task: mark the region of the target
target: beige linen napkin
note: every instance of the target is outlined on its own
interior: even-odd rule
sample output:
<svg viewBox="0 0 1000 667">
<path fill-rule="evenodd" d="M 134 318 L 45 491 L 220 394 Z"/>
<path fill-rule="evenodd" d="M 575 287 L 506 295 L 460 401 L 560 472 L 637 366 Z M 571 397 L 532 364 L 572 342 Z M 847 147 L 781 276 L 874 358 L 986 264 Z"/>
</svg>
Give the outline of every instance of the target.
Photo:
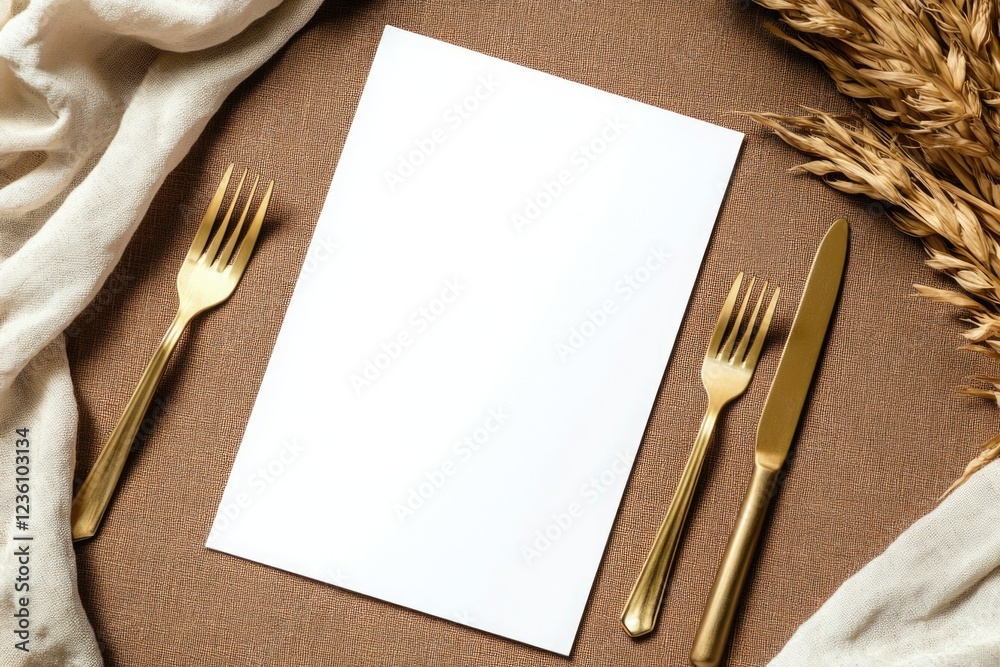
<svg viewBox="0 0 1000 667">
<path fill-rule="evenodd" d="M 855 574 L 796 633 L 768 667 L 1000 667 L 1000 462 L 995 462 L 980 471 L 926 516 L 909 528 L 882 554 Z"/>
<path fill-rule="evenodd" d="M 69 523 L 77 423 L 77 414 L 61 332 L 88 303 L 109 274 L 165 176 L 177 165 L 221 103 L 239 82 L 276 52 L 315 12 L 320 0 L 88 0 L 0 0 L 0 514 L 0 665 L 77 666 L 102 664 L 99 649 L 80 603 Z M 29 516 L 18 526 L 16 514 Z"/>
</svg>

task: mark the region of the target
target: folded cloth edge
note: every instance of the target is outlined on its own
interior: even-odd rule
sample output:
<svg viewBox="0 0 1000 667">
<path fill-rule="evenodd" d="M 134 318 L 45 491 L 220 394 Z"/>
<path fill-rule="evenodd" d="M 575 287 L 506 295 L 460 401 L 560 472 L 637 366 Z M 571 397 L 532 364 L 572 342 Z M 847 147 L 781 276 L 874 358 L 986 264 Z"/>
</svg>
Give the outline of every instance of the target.
<svg viewBox="0 0 1000 667">
<path fill-rule="evenodd" d="M 0 582 L 14 581 L 25 571 L 24 589 L 17 594 L 6 584 L 0 600 L 0 613 L 10 618 L 23 613 L 26 644 L 0 644 L 0 663 L 12 666 L 58 665 L 85 666 L 101 664 L 100 643 L 87 622 L 76 584 L 75 558 L 69 531 L 69 514 L 75 459 L 77 414 L 61 332 L 86 307 L 113 269 L 167 173 L 179 163 L 233 88 L 274 54 L 316 12 L 320 0 L 286 0 L 230 40 L 199 52 L 160 54 L 140 80 L 107 147 L 82 170 L 63 199 L 34 216 L 14 214 L 0 241 L 28 237 L 0 266 L 0 436 L 12 444 L 23 439 L 30 467 L 31 520 L 18 535 L 13 520 L 0 523 Z M 15 507 L 15 466 L 0 470 L 2 507 Z M 38 11 L 41 18 L 54 2 L 41 2 L 23 11 Z M 37 43 L 44 46 L 47 30 L 39 18 Z M 31 80 L 31 74 L 21 67 L 18 74 Z M 92 112 L 107 113 L 109 109 L 97 107 Z M 17 438 L 18 428 L 29 437 Z M 64 88 L 73 93 L 72 80 Z M 30 556 L 17 551 L 30 548 Z"/>
<path fill-rule="evenodd" d="M 938 506 L 902 533 L 886 550 L 840 586 L 829 600 L 795 632 L 783 650 L 769 663 L 769 667 L 868 667 L 938 666 L 943 667 L 994 667 L 1000 663 L 1000 529 L 1000 461 L 986 466 Z"/>
</svg>

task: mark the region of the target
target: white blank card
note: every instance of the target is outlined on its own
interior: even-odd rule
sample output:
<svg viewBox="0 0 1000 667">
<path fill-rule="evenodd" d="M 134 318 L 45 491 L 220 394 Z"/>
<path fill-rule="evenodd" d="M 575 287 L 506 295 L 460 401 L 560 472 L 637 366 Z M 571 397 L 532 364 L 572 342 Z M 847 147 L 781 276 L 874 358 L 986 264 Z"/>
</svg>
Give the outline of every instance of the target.
<svg viewBox="0 0 1000 667">
<path fill-rule="evenodd" d="M 206 546 L 568 656 L 740 146 L 742 134 L 387 26 L 378 51 Z"/>
</svg>

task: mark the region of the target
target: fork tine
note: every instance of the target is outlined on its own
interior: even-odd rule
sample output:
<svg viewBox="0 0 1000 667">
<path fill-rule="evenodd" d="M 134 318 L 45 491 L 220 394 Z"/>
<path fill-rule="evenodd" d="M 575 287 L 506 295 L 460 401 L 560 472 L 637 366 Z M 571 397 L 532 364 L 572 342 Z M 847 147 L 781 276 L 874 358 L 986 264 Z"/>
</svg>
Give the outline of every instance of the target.
<svg viewBox="0 0 1000 667">
<path fill-rule="evenodd" d="M 743 367 L 755 368 L 760 355 L 764 340 L 769 328 L 777 303 L 780 292 L 780 287 L 776 287 L 760 325 L 755 336 L 749 352 L 746 358 L 743 362 Z"/>
<path fill-rule="evenodd" d="M 224 268 L 228 263 L 246 219 L 247 215 L 255 194 L 259 181 L 259 176 L 255 176 L 251 190 L 248 195 L 240 217 L 234 229 L 222 251 L 216 261 L 217 268 Z"/>
<path fill-rule="evenodd" d="M 755 277 L 751 277 L 750 283 L 742 301 L 740 309 L 735 319 L 734 319 L 732 328 L 720 353 L 722 360 L 728 360 L 732 351 L 735 341 L 744 318 L 745 313 L 756 279 Z"/>
<path fill-rule="evenodd" d="M 258 238 L 259 233 L 270 202 L 275 181 L 270 181 L 244 239 L 232 263 L 226 270 L 241 276 L 245 269 Z"/>
<path fill-rule="evenodd" d="M 764 297 L 768 287 L 768 283 L 766 280 L 762 287 L 752 313 L 748 321 L 744 332 L 733 356 L 733 363 L 742 362 L 746 350 L 757 320 Z"/>
<path fill-rule="evenodd" d="M 715 330 L 708 346 L 707 356 L 717 356 L 722 339 L 725 332 L 743 280 L 744 274 L 742 271 L 736 277 L 720 312 Z"/>
<path fill-rule="evenodd" d="M 187 259 L 196 260 L 203 254 L 207 240 L 214 224 L 230 181 L 231 176 L 234 169 L 234 164 L 230 163 L 221 180 L 214 196 L 207 209 L 187 255 Z"/>
<path fill-rule="evenodd" d="M 226 234 L 230 221 L 239 197 L 247 175 L 247 170 L 244 169 L 229 206 L 223 219 L 212 238 L 210 243 L 203 256 L 209 264 L 213 264 L 215 259 L 216 254 L 221 244 L 222 239 Z"/>
</svg>

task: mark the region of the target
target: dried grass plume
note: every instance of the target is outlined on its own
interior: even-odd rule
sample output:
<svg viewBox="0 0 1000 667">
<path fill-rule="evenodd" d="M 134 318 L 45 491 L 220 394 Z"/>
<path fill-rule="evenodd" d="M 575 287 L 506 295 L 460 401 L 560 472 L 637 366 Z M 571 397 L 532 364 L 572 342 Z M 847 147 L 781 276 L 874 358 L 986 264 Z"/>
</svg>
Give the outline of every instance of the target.
<svg viewBox="0 0 1000 667">
<path fill-rule="evenodd" d="M 811 108 L 801 117 L 751 113 L 752 118 L 775 131 L 784 141 L 813 158 L 801 167 L 843 192 L 865 195 L 890 204 L 890 217 L 901 230 L 920 239 L 928 252 L 927 264 L 953 278 L 957 291 L 915 285 L 917 294 L 959 308 L 968 327 L 963 333 L 968 342 L 961 347 L 1000 359 L 1000 38 L 997 3 L 980 0 L 943 0 L 935 3 L 916 0 L 755 0 L 758 4 L 778 12 L 791 32 L 771 25 L 774 33 L 822 62 L 840 91 L 853 98 L 867 112 L 857 117 L 834 116 Z M 946 494 L 1000 454 L 1000 434 L 989 441 Z M 977 378 L 981 386 L 964 388 L 965 393 L 1000 402 L 1000 378 Z"/>
</svg>

